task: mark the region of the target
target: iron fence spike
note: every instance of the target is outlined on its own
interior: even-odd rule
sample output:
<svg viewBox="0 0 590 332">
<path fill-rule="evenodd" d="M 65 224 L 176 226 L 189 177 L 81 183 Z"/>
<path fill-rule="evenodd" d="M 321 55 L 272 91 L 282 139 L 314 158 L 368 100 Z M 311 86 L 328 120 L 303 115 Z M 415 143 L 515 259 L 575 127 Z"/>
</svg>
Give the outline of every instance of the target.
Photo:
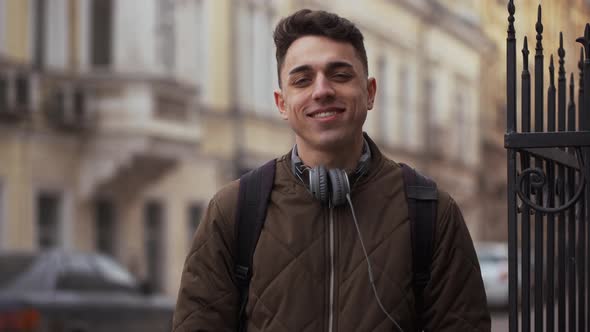
<svg viewBox="0 0 590 332">
<path fill-rule="evenodd" d="M 564 32 L 560 31 L 560 39 L 559 43 L 560 45 L 560 49 L 563 49 L 563 33 Z"/>
<path fill-rule="evenodd" d="M 515 7 L 513 1 L 514 0 L 510 0 L 507 8 L 509 13 L 508 20 L 509 24 L 508 29 L 508 38 L 510 39 L 514 39 L 515 37 L 515 30 L 514 25 L 515 17 L 514 19 Z"/>
<path fill-rule="evenodd" d="M 553 86 L 554 86 L 554 65 L 553 54 L 551 54 L 550 57 L 549 74 L 550 72 L 550 85 Z"/>
<path fill-rule="evenodd" d="M 573 71 L 570 76 L 570 103 L 573 103 L 574 101 L 574 93 L 575 89 L 574 82 L 574 76 Z"/>
<path fill-rule="evenodd" d="M 539 3 L 538 10 L 538 16 L 537 21 L 535 25 L 536 33 L 537 31 L 536 40 L 537 40 L 536 47 L 536 55 L 541 55 L 543 50 L 542 45 L 542 39 L 543 39 L 542 35 L 543 31 L 542 16 L 542 11 L 541 6 Z"/>
<path fill-rule="evenodd" d="M 563 45 L 564 44 L 560 43 L 560 46 L 558 50 L 558 54 L 560 58 L 560 61 L 562 61 L 565 56 L 565 48 L 564 50 Z M 559 35 L 561 36 L 563 35 Z M 559 37 L 561 38 L 563 37 Z"/>
<path fill-rule="evenodd" d="M 538 6 L 538 14 L 537 21 L 535 27 L 538 34 L 542 34 L 543 30 L 542 19 L 542 9 L 540 3 Z"/>
</svg>

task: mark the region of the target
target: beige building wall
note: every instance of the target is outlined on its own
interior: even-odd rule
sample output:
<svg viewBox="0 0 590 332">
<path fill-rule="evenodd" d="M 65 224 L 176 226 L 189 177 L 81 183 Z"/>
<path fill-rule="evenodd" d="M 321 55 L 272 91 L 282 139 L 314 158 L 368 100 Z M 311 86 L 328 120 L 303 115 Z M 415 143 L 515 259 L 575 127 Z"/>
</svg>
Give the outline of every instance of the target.
<svg viewBox="0 0 590 332">
<path fill-rule="evenodd" d="M 30 2 L 27 0 L 23 1 L 19 0 L 6 0 L 5 4 L 6 16 L 5 27 L 9 33 L 6 36 L 7 47 L 6 50 L 7 56 L 17 61 L 26 61 L 30 59 L 30 39 L 28 38 L 30 34 L 30 20 L 29 14 L 31 6 Z"/>
<path fill-rule="evenodd" d="M 0 152 L 3 157 L 3 161 L 0 166 L 0 176 L 2 179 L 3 197 L 2 236 L 3 248 L 15 248 L 30 249 L 33 235 L 33 230 L 30 224 L 25 222 L 17 222 L 20 220 L 26 220 L 30 219 L 32 211 L 32 207 L 29 200 L 21 199 L 31 195 L 30 187 L 31 181 L 26 175 L 27 170 L 22 168 L 26 163 L 27 155 L 25 152 L 26 144 L 19 140 L 15 132 L 3 132 L 0 142 Z"/>
<path fill-rule="evenodd" d="M 232 26 L 232 0 L 224 0 L 214 1 L 208 0 L 204 2 L 204 9 L 206 13 L 205 29 L 208 33 L 204 50 L 206 57 L 207 79 L 203 87 L 203 104 L 211 107 L 214 111 L 221 112 L 225 112 L 229 111 L 232 99 L 232 89 L 231 85 L 232 69 L 232 56 L 236 54 L 230 51 L 233 43 L 231 32 Z"/>
<path fill-rule="evenodd" d="M 2 226 L 0 230 L 0 248 L 14 248 L 30 249 L 33 231 L 31 225 L 27 223 L 19 223 L 18 220 L 29 219 L 32 212 L 30 201 L 21 198 L 31 196 L 30 187 L 31 181 L 28 177 L 26 163 L 28 159 L 27 143 L 23 138 L 22 132 L 16 128 L 8 128 L 2 131 L 0 142 L 0 161 L 0 175 L 3 191 L 2 214 L 1 218 Z M 4 52 L 2 59 L 10 59 L 20 64 L 24 63 L 29 56 L 28 32 L 29 28 L 28 9 L 29 5 L 28 1 L 7 0 L 3 5 L 2 31 L 4 35 L 2 40 L 4 44 L 1 48 Z"/>
</svg>

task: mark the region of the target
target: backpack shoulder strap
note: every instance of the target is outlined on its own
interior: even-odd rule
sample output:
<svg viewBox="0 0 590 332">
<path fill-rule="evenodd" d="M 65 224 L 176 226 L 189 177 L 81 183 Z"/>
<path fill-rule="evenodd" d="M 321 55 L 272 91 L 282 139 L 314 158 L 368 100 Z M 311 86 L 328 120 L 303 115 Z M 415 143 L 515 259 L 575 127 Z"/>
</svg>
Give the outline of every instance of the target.
<svg viewBox="0 0 590 332">
<path fill-rule="evenodd" d="M 245 309 L 248 299 L 248 292 L 252 271 L 251 272 L 253 254 L 265 220 L 268 203 L 274 180 L 276 164 L 276 160 L 273 159 L 262 166 L 245 174 L 240 177 L 240 181 L 235 223 L 237 242 L 237 255 L 234 269 L 234 272 L 240 296 L 240 309 L 238 319 L 238 331 L 246 331 L 246 324 Z"/>
<path fill-rule="evenodd" d="M 416 301 L 416 313 L 418 320 L 419 327 L 422 328 L 421 316 L 423 311 L 423 290 L 430 280 L 430 272 L 434 247 L 434 236 L 437 214 L 438 192 L 436 183 L 432 180 L 420 174 L 407 165 L 401 164 L 403 173 L 404 185 L 410 222 L 413 259 L 413 284 Z"/>
</svg>

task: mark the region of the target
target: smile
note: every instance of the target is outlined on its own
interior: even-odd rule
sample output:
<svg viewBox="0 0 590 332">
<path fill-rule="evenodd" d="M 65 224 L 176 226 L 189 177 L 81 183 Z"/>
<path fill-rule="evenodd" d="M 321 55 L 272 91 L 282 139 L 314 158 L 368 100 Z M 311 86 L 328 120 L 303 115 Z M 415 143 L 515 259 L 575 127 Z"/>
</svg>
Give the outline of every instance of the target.
<svg viewBox="0 0 590 332">
<path fill-rule="evenodd" d="M 328 112 L 321 112 L 310 115 L 313 118 L 324 118 L 332 116 L 337 114 L 339 113 L 334 111 L 330 111 Z"/>
</svg>

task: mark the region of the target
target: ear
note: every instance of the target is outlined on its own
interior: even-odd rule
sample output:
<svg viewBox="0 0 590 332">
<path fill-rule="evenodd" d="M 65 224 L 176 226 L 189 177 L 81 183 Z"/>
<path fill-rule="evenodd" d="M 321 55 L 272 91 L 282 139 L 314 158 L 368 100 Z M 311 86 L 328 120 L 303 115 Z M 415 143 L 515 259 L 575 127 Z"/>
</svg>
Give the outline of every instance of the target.
<svg viewBox="0 0 590 332">
<path fill-rule="evenodd" d="M 377 86 L 376 84 L 376 80 L 374 77 L 370 77 L 367 81 L 367 110 L 371 110 L 373 108 L 375 99 Z"/>
<path fill-rule="evenodd" d="M 281 90 L 275 90 L 274 93 L 274 97 L 276 106 L 280 113 L 282 118 L 285 120 L 289 119 L 288 118 L 287 112 L 285 108 L 285 102 Z"/>
</svg>

